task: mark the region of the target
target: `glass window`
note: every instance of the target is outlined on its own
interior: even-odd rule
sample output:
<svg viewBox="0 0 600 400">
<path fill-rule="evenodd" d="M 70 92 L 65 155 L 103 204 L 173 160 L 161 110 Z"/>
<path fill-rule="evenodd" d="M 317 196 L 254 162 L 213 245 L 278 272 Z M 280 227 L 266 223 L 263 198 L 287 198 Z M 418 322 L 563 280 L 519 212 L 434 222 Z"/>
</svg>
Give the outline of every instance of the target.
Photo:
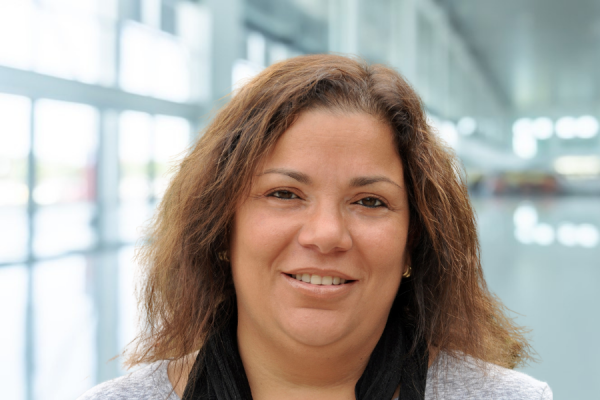
<svg viewBox="0 0 600 400">
<path fill-rule="evenodd" d="M 114 40 L 116 9 L 116 0 L 39 0 L 35 2 L 28 0 L 0 2 L 0 64 L 22 69 L 34 69 L 39 72 L 64 78 L 108 85 L 114 83 Z"/>
<path fill-rule="evenodd" d="M 27 181 L 28 177 L 28 157 L 30 149 L 30 100 L 24 97 L 4 94 L 0 94 L 0 222 L 0 242 L 4 245 L 0 246 L 0 263 L 21 261 L 26 258 L 28 233 L 27 213 L 28 191 Z"/>
<path fill-rule="evenodd" d="M 121 200 L 147 200 L 149 195 L 149 176 L 148 178 L 150 156 L 151 154 L 152 117 L 146 113 L 130 111 L 126 111 L 120 114 L 119 121 L 119 155 L 121 179 L 119 189 L 119 196 Z"/>
<path fill-rule="evenodd" d="M 33 274 L 34 312 L 34 342 L 35 356 L 34 397 L 46 399 L 71 399 L 76 398 L 95 383 L 96 352 L 95 347 L 95 320 L 89 280 L 88 261 L 85 257 L 76 256 L 40 263 L 34 266 Z"/>
<path fill-rule="evenodd" d="M 119 6 L 118 4 L 120 18 L 124 20 L 131 20 L 140 21 L 142 20 L 141 15 L 142 12 L 141 7 L 140 0 L 119 0 Z"/>
<path fill-rule="evenodd" d="M 35 117 L 36 123 L 34 148 L 37 161 L 37 182 L 33 194 L 34 200 L 39 204 L 46 205 L 66 202 L 89 201 L 94 199 L 96 144 L 99 117 L 96 109 L 88 105 L 50 100 L 41 100 L 36 103 L 35 110 Z"/>
<path fill-rule="evenodd" d="M 120 202 L 119 209 L 119 233 L 122 240 L 129 243 L 134 242 L 140 237 L 140 229 L 150 216 L 151 210 L 148 204 L 150 193 L 150 186 L 149 165 L 151 157 L 153 126 L 153 117 L 146 113 L 130 111 L 124 111 L 119 118 L 119 152 L 120 172 L 119 195 Z"/>
<path fill-rule="evenodd" d="M 25 399 L 26 375 L 25 355 L 26 343 L 27 275 L 27 270 L 25 266 L 19 265 L 17 266 L 0 267 L 0 316 L 2 316 L 2 329 L 0 329 L 0 373 L 2 379 L 2 397 L 8 399 Z"/>
<path fill-rule="evenodd" d="M 28 227 L 28 217 L 26 207 L 22 206 L 5 206 L 0 208 L 0 244 L 0 263 L 17 262 L 24 261 L 27 257 Z"/>
<path fill-rule="evenodd" d="M 118 3 L 121 0 L 35 0 L 45 8 L 53 10 L 59 10 L 71 13 L 75 13 L 81 15 L 99 16 L 104 18 L 115 19 L 117 18 Z"/>
<path fill-rule="evenodd" d="M 232 88 L 235 93 L 255 76 L 262 71 L 263 68 L 255 64 L 244 59 L 238 59 L 233 63 L 231 76 L 232 78 Z"/>
<path fill-rule="evenodd" d="M 175 7 L 176 17 L 176 33 L 180 41 L 192 52 L 191 69 L 192 73 L 190 89 L 190 99 L 199 102 L 203 102 L 210 101 L 211 85 L 210 75 L 212 56 L 212 48 L 211 13 L 206 5 L 188 2 L 178 2 Z"/>
<path fill-rule="evenodd" d="M 190 62 L 190 55 L 188 50 L 173 36 L 166 34 L 161 34 L 154 43 L 153 53 L 155 69 L 153 78 L 154 86 L 154 96 L 178 102 L 187 102 L 190 98 L 191 79 Z"/>
<path fill-rule="evenodd" d="M 36 70 L 43 73 L 57 76 L 68 79 L 74 79 L 90 83 L 98 83 L 102 73 L 102 32 L 100 22 L 94 17 L 41 10 L 38 14 L 36 25 L 39 32 L 36 45 Z"/>
<path fill-rule="evenodd" d="M 27 176 L 28 158 L 30 147 L 30 100 L 26 97 L 4 94 L 0 93 L 0 207 L 7 205 L 26 205 L 28 200 Z"/>
<path fill-rule="evenodd" d="M 30 0 L 20 0 L 16 1 L 0 2 L 0 64 L 16 68 L 27 69 L 31 68 L 32 61 L 33 23 L 33 15 L 34 9 Z"/>
<path fill-rule="evenodd" d="M 153 184 L 154 196 L 158 198 L 162 197 L 174 172 L 173 169 L 184 156 L 190 141 L 190 124 L 186 119 L 178 117 L 159 115 L 155 117 L 154 157 L 155 173 L 155 178 Z"/>
<path fill-rule="evenodd" d="M 91 225 L 95 210 L 94 202 L 95 197 L 96 157 L 96 139 L 98 127 L 98 113 L 96 109 L 87 105 L 49 100 L 41 100 L 36 103 L 35 110 L 36 125 L 34 149 L 37 161 L 37 182 L 33 194 L 34 200 L 40 205 L 34 217 L 34 250 L 37 256 L 57 255 L 70 250 L 83 249 L 92 245 L 95 235 Z"/>
<path fill-rule="evenodd" d="M 260 67 L 265 67 L 266 45 L 266 41 L 265 36 L 258 32 L 249 32 L 246 39 L 246 59 Z"/>
<path fill-rule="evenodd" d="M 119 209 L 119 235 L 121 240 L 127 243 L 135 243 L 142 235 L 142 230 L 152 216 L 153 208 L 147 201 L 141 202 L 130 201 L 121 203 Z"/>
<path fill-rule="evenodd" d="M 127 20 L 123 27 L 121 35 L 120 73 L 119 80 L 121 86 L 124 90 L 143 95 L 151 95 L 153 91 L 152 82 L 153 74 L 151 70 L 154 67 L 150 60 L 153 47 L 153 39 L 152 30 L 140 24 L 134 23 Z"/>
<path fill-rule="evenodd" d="M 134 246 L 128 246 L 120 249 L 118 259 L 119 257 L 119 348 L 122 349 L 134 339 L 138 331 L 138 324 L 139 316 L 135 294 L 135 289 L 136 283 L 135 278 L 137 265 L 134 260 Z"/>
<path fill-rule="evenodd" d="M 292 56 L 291 51 L 288 47 L 283 44 L 275 42 L 269 46 L 269 60 L 271 64 L 284 60 Z"/>
<path fill-rule="evenodd" d="M 142 22 L 147 25 L 156 28 L 160 28 L 161 16 L 161 0 L 140 0 L 140 4 L 141 18 Z"/>
<path fill-rule="evenodd" d="M 121 48 L 120 85 L 125 90 L 144 95 L 149 95 L 174 101 L 183 102 L 188 101 L 190 97 L 191 77 L 190 68 L 190 57 L 188 49 L 173 36 L 147 27 L 138 23 L 128 21 L 123 27 L 121 42 Z"/>
<path fill-rule="evenodd" d="M 418 27 L 417 38 L 418 43 L 417 46 L 418 51 L 417 58 L 417 75 L 416 79 L 417 89 L 426 103 L 430 100 L 430 91 L 432 75 L 433 49 L 433 27 L 427 18 L 424 15 L 420 14 L 417 20 Z"/>
<path fill-rule="evenodd" d="M 34 217 L 34 231 L 35 233 L 33 245 L 34 252 L 37 257 L 46 257 L 60 255 L 73 250 L 84 250 L 93 246 L 96 239 L 96 232 L 93 228 L 92 223 L 96 209 L 94 204 L 81 202 L 82 203 L 63 204 L 39 207 Z"/>
<path fill-rule="evenodd" d="M 61 10 L 76 12 L 80 14 L 82 13 L 87 14 L 93 14 L 97 12 L 98 6 L 98 0 L 37 0 L 40 4 L 46 8 L 51 9 L 63 9 Z"/>
<path fill-rule="evenodd" d="M 391 4 L 390 0 L 371 0 L 367 2 L 363 1 L 359 1 L 359 9 L 360 15 L 358 23 L 358 29 L 360 33 L 357 37 L 360 55 L 363 55 L 373 62 L 386 62 L 390 48 L 391 28 L 391 20 L 390 16 L 391 10 Z"/>
<path fill-rule="evenodd" d="M 177 30 L 177 21 L 175 7 L 176 3 L 170 4 L 172 3 L 162 3 L 161 12 L 161 28 L 162 30 L 171 34 L 176 34 Z"/>
</svg>

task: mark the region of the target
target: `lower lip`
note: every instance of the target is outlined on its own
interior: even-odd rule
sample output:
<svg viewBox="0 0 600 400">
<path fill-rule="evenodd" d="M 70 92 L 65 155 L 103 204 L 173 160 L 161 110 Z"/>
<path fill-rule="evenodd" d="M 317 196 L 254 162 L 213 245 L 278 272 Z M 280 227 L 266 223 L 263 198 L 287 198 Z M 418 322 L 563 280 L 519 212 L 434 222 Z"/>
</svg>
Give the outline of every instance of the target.
<svg viewBox="0 0 600 400">
<path fill-rule="evenodd" d="M 355 281 L 338 285 L 319 285 L 307 283 L 296 279 L 286 274 L 282 273 L 283 279 L 295 289 L 305 295 L 324 299 L 328 299 L 342 296 L 350 292 L 357 282 Z"/>
</svg>

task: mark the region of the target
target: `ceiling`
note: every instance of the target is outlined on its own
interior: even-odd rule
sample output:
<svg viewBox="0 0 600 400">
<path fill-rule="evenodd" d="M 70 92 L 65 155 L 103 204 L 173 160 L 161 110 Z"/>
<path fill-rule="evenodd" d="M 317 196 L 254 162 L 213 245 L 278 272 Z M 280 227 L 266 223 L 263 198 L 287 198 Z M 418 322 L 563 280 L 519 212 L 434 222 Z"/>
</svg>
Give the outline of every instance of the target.
<svg viewBox="0 0 600 400">
<path fill-rule="evenodd" d="M 600 117 L 600 0 L 437 0 L 447 10 L 453 24 L 483 68 L 511 105 L 516 116 L 554 116 L 590 114 Z"/>
</svg>

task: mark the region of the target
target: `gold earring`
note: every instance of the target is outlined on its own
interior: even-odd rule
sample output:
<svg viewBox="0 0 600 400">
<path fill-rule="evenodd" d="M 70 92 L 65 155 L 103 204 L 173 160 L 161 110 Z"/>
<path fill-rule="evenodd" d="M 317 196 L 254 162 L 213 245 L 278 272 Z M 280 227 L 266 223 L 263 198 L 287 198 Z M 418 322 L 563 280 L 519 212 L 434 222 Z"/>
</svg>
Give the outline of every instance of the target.
<svg viewBox="0 0 600 400">
<path fill-rule="evenodd" d="M 218 253 L 218 256 L 219 260 L 223 261 L 228 262 L 230 261 L 228 256 L 228 252 L 226 251 L 222 251 Z"/>
<path fill-rule="evenodd" d="M 412 269 L 410 265 L 407 265 L 407 267 L 402 276 L 406 278 L 410 277 L 412 273 Z"/>
</svg>

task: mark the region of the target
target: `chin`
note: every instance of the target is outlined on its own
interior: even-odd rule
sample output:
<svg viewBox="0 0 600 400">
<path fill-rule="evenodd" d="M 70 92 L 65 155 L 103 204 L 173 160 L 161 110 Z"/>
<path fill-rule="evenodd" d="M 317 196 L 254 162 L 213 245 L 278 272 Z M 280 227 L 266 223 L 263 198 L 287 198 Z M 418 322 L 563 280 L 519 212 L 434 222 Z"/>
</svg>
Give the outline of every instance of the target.
<svg viewBox="0 0 600 400">
<path fill-rule="evenodd" d="M 318 347 L 334 344 L 349 335 L 355 328 L 350 320 L 344 317 L 340 311 L 313 309 L 304 308 L 285 313 L 282 317 L 279 324 L 281 329 L 289 338 L 304 345 Z"/>
</svg>

